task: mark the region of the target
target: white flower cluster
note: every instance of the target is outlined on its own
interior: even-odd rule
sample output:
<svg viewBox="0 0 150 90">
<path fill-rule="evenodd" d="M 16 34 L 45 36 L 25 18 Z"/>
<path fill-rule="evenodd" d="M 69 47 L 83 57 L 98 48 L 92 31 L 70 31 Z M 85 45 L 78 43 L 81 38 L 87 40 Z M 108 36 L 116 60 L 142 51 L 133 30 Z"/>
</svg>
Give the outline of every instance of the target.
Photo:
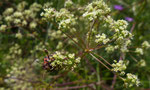
<svg viewBox="0 0 150 90">
<path fill-rule="evenodd" d="M 116 48 L 111 45 L 109 45 L 104 49 L 108 52 L 106 53 L 110 53 L 114 51 L 115 49 Z"/>
<path fill-rule="evenodd" d="M 64 6 L 68 8 L 72 6 L 73 4 L 72 0 L 68 0 L 66 1 Z"/>
<path fill-rule="evenodd" d="M 40 11 L 42 7 L 43 6 L 37 3 L 33 3 L 30 7 L 31 11 L 36 12 Z"/>
<path fill-rule="evenodd" d="M 24 1 L 22 2 L 21 3 L 17 5 L 17 10 L 19 11 L 23 11 L 24 9 L 28 4 L 28 3 Z"/>
<path fill-rule="evenodd" d="M 15 7 L 17 9 L 11 8 L 7 8 L 3 13 L 2 19 L 5 23 L 6 21 L 5 25 L 6 23 L 5 28 L 6 26 L 9 27 L 14 27 L 14 25 L 17 26 L 24 27 L 22 26 L 27 26 L 29 22 L 29 26 L 31 29 L 36 28 L 38 20 L 38 18 L 36 18 L 38 12 L 41 10 L 42 6 L 40 4 L 34 3 L 27 9 L 27 4 L 28 6 L 27 2 L 24 1 L 20 3 Z M 4 27 L 0 27 L 3 29 Z"/>
<path fill-rule="evenodd" d="M 96 38 L 95 42 L 97 43 L 101 43 L 105 44 L 110 41 L 116 41 L 114 42 L 115 44 L 114 49 L 120 49 L 122 53 L 123 52 L 128 52 L 128 49 L 127 48 L 131 43 L 130 39 L 132 38 L 132 34 L 127 30 L 126 30 L 128 25 L 127 21 L 123 20 L 119 20 L 115 21 L 110 15 L 109 17 L 110 9 L 105 3 L 106 2 L 102 2 L 104 1 L 102 0 L 99 1 L 95 1 L 91 3 L 86 7 L 85 12 L 83 15 L 83 17 L 87 18 L 89 21 L 96 20 L 94 19 L 100 20 L 104 25 L 102 26 L 109 28 L 110 31 L 112 31 L 112 34 L 110 38 L 106 38 L 106 36 L 103 32 L 102 35 L 98 34 L 97 36 L 96 34 Z M 113 50 L 112 46 L 111 49 L 112 50 Z M 109 46 L 107 49 L 108 50 Z"/>
<path fill-rule="evenodd" d="M 69 69 L 74 70 L 74 67 L 75 69 L 80 62 L 81 57 L 80 59 L 80 57 L 76 58 L 74 52 L 73 54 L 69 53 L 65 53 L 57 51 L 53 54 L 52 55 L 51 57 L 50 55 L 50 61 L 49 59 L 50 64 L 49 62 L 50 66 L 51 66 L 53 67 L 49 69 L 52 70 L 57 70 L 61 69 L 65 70 Z"/>
<path fill-rule="evenodd" d="M 141 46 L 141 47 L 136 48 L 135 53 L 137 53 L 139 55 L 143 55 L 144 54 L 144 50 L 150 48 L 150 43 L 149 45 L 148 41 L 144 41 Z"/>
<path fill-rule="evenodd" d="M 57 30 L 58 31 L 52 30 L 48 30 L 48 36 L 50 36 L 50 39 L 53 40 L 58 39 L 62 39 L 66 37 L 66 35 L 61 32 L 63 31 Z"/>
<path fill-rule="evenodd" d="M 61 32 L 63 31 L 59 30 L 48 30 L 48 35 L 50 38 L 50 40 L 58 40 L 58 39 L 61 40 L 59 39 L 64 40 L 66 37 L 66 35 Z M 57 47 L 56 45 L 56 49 L 59 49 L 63 47 L 64 43 L 63 43 L 60 41 L 59 41 Z M 69 39 L 69 41 L 68 39 L 66 43 L 69 44 L 74 44 L 74 42 L 73 41 Z M 74 41 L 78 42 L 78 39 L 77 38 L 73 38 Z"/>
<path fill-rule="evenodd" d="M 47 47 L 45 46 L 50 46 L 48 45 L 50 44 L 41 42 L 40 43 L 36 45 L 34 50 L 43 52 L 43 50 Z"/>
<path fill-rule="evenodd" d="M 125 72 L 124 72 L 126 69 L 128 64 L 129 63 L 122 60 L 121 59 L 118 63 L 115 59 L 114 62 L 112 65 L 113 69 L 112 70 L 118 73 L 120 74 L 118 75 L 125 75 Z M 127 87 L 132 87 L 134 85 L 139 86 L 140 82 L 136 75 L 130 74 L 132 73 L 127 73 L 126 75 L 127 77 L 126 78 L 122 78 L 124 82 L 124 85 Z"/>
<path fill-rule="evenodd" d="M 74 41 L 78 42 L 78 39 L 77 38 L 73 38 L 73 40 L 68 40 L 68 42 L 67 42 L 68 44 L 74 44 Z M 73 40 L 74 40 L 74 41 Z"/>
<path fill-rule="evenodd" d="M 3 13 L 4 15 L 8 15 L 13 13 L 14 11 L 14 9 L 12 8 L 7 8 Z"/>
<path fill-rule="evenodd" d="M 143 49 L 141 48 L 136 48 L 135 53 L 140 54 L 138 55 L 143 55 Z"/>
<path fill-rule="evenodd" d="M 19 31 L 17 34 L 16 32 L 16 36 L 19 40 L 20 39 L 22 38 L 22 35 Z"/>
<path fill-rule="evenodd" d="M 9 49 L 9 53 L 6 55 L 6 59 L 15 59 L 15 58 L 20 56 L 22 53 L 22 51 L 19 45 L 17 44 L 16 44 Z"/>
<path fill-rule="evenodd" d="M 135 85 L 138 86 L 140 85 L 140 82 L 137 76 L 130 73 L 127 73 L 127 78 L 123 79 L 124 81 L 124 85 L 127 87 L 131 87 Z"/>
<path fill-rule="evenodd" d="M 145 60 L 141 59 L 138 63 L 137 65 L 141 67 L 145 67 L 146 65 L 146 64 Z"/>
<path fill-rule="evenodd" d="M 43 7 L 44 8 L 48 8 L 52 6 L 54 4 L 51 2 L 46 2 Z"/>
<path fill-rule="evenodd" d="M 119 21 L 115 21 L 111 27 L 111 29 L 115 31 L 116 32 L 113 36 L 113 39 L 116 39 L 116 43 L 120 43 L 118 44 L 122 43 L 121 44 L 125 42 L 126 41 L 128 41 L 124 39 L 131 38 L 132 36 L 132 34 L 128 31 L 126 30 L 128 23 L 124 20 L 117 20 Z"/>
<path fill-rule="evenodd" d="M 117 45 L 113 46 L 119 49 L 123 52 L 128 52 L 128 51 L 127 47 L 132 44 L 131 43 L 130 39 L 132 38 L 132 34 L 128 31 L 126 30 L 128 23 L 124 20 L 118 20 L 116 21 L 111 18 L 111 16 L 108 16 L 104 18 L 105 23 L 106 21 L 106 26 L 108 23 L 108 28 L 109 26 L 110 30 L 114 32 L 114 35 L 112 37 L 114 41 L 115 39 L 115 44 Z"/>
<path fill-rule="evenodd" d="M 102 18 L 110 12 L 110 8 L 108 8 L 108 6 L 102 1 L 104 0 L 99 0 L 101 1 L 95 1 L 91 3 L 87 6 L 85 10 L 87 11 L 83 14 L 83 17 L 85 17 L 90 21 L 94 20 L 95 19 Z"/>
<path fill-rule="evenodd" d="M 142 48 L 148 49 L 149 47 L 150 49 L 150 45 L 148 41 L 144 41 L 142 44 Z"/>
<path fill-rule="evenodd" d="M 102 35 L 99 34 L 97 35 L 96 36 L 95 42 L 97 43 L 101 43 L 106 44 L 108 42 L 109 42 L 110 39 L 108 38 L 106 38 L 106 34 L 102 33 Z"/>
<path fill-rule="evenodd" d="M 54 8 L 46 8 L 45 7 L 44 12 L 40 13 L 42 14 L 40 15 L 44 17 L 43 20 L 54 20 L 55 15 L 56 11 Z"/>
<path fill-rule="evenodd" d="M 125 75 L 125 71 L 129 62 L 126 62 L 122 60 L 121 59 L 118 63 L 115 59 L 114 62 L 112 65 L 113 69 L 112 70 L 118 73 L 120 74 L 118 75 Z M 127 73 L 126 75 L 127 77 L 126 78 L 122 78 L 124 82 L 124 85 L 127 87 L 132 87 L 134 85 L 139 86 L 140 82 L 136 75 L 130 74 L 132 73 Z"/>
<path fill-rule="evenodd" d="M 31 22 L 29 27 L 32 29 L 36 28 L 37 24 L 34 20 L 33 22 Z"/>
<path fill-rule="evenodd" d="M 71 26 L 75 25 L 76 21 L 75 23 L 76 18 L 75 20 L 73 13 L 72 15 L 67 9 L 62 9 L 57 13 L 56 14 L 56 19 L 59 23 L 59 28 L 57 29 L 64 30 L 68 30 L 72 29 Z"/>
<path fill-rule="evenodd" d="M 8 78 L 4 80 L 5 82 L 6 83 L 11 86 L 11 89 L 16 90 L 20 89 L 24 90 L 25 89 L 30 89 L 28 90 L 33 89 L 32 85 L 30 84 L 33 84 L 29 82 L 25 79 L 28 78 L 30 77 L 27 77 L 25 78 L 25 75 L 28 75 L 25 69 L 21 66 L 17 64 L 14 65 L 10 68 L 12 69 L 7 69 L 8 74 L 7 75 L 6 77 Z"/>
<path fill-rule="evenodd" d="M 63 46 L 63 42 L 59 41 L 57 47 L 56 45 L 56 49 L 61 49 Z"/>
<path fill-rule="evenodd" d="M 112 65 L 113 69 L 112 70 L 116 72 L 119 72 L 121 74 L 119 75 L 124 75 L 125 74 L 124 70 L 125 71 L 127 67 L 126 68 L 126 64 L 123 60 L 119 60 L 119 61 L 118 63 L 115 59 L 114 62 Z"/>
<path fill-rule="evenodd" d="M 73 26 L 76 22 L 75 23 L 76 18 L 75 20 L 73 13 L 72 15 L 68 10 L 64 8 L 60 9 L 60 11 L 56 11 L 56 10 L 52 8 L 47 8 L 49 9 L 44 9 L 44 12 L 41 13 L 41 16 L 43 16 L 43 20 L 47 20 L 45 21 L 49 20 L 53 20 L 52 21 L 55 19 L 58 24 L 59 24 L 58 29 L 63 30 L 68 30 L 72 29 L 71 26 Z"/>
<path fill-rule="evenodd" d="M 116 21 L 115 21 L 111 28 L 115 30 L 117 32 L 126 30 L 128 24 L 127 21 L 123 20 L 118 20 Z M 126 34 L 125 35 L 126 37 Z"/>
<path fill-rule="evenodd" d="M 7 27 L 7 25 L 1 25 L 0 27 L 0 31 L 5 31 Z"/>
</svg>

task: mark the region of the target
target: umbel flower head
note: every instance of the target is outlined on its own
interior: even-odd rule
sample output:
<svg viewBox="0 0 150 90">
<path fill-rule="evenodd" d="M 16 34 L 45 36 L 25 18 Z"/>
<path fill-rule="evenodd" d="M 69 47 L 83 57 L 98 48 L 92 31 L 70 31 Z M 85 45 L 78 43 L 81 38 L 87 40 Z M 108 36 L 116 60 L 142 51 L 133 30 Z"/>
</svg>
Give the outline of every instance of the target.
<svg viewBox="0 0 150 90">
<path fill-rule="evenodd" d="M 150 45 L 148 41 L 144 41 L 142 44 L 142 48 L 146 49 L 150 48 Z"/>
<path fill-rule="evenodd" d="M 55 53 L 48 56 L 44 58 L 44 64 L 43 65 L 44 69 L 46 69 L 50 71 L 53 70 L 59 70 L 61 69 L 66 70 L 70 70 L 68 69 L 74 70 L 74 67 L 75 69 L 80 62 L 81 57 L 80 59 L 80 57 L 76 58 L 74 53 L 68 53 L 56 51 Z"/>
<path fill-rule="evenodd" d="M 41 13 L 41 16 L 43 16 L 43 20 L 47 21 L 48 20 L 52 21 L 56 20 L 56 22 L 57 22 L 59 26 L 58 29 L 61 30 L 67 30 L 71 29 L 71 28 L 76 22 L 75 21 L 76 19 L 72 13 L 69 12 L 71 11 L 66 10 L 68 9 L 63 8 L 58 11 L 57 11 L 53 8 L 47 8 L 49 9 L 44 9 L 44 12 Z"/>
<path fill-rule="evenodd" d="M 139 86 L 140 82 L 137 76 L 130 73 L 125 74 L 127 75 L 127 78 L 122 80 L 124 80 L 124 85 L 127 87 L 132 87 L 134 85 Z"/>
<path fill-rule="evenodd" d="M 86 18 L 90 21 L 92 21 L 94 19 L 101 18 L 108 14 L 108 12 L 109 14 L 111 10 L 110 9 L 107 5 L 107 4 L 104 3 L 103 0 L 99 0 L 101 1 L 96 1 L 89 4 L 85 9 L 86 11 L 82 16 Z"/>
<path fill-rule="evenodd" d="M 146 63 L 144 59 L 142 59 L 136 64 L 140 67 L 145 67 L 146 65 Z"/>
<path fill-rule="evenodd" d="M 142 55 L 143 55 L 143 49 L 141 48 L 136 48 L 135 53 Z"/>
<path fill-rule="evenodd" d="M 121 74 L 119 75 L 124 75 L 125 74 L 124 70 L 125 71 L 127 67 L 126 68 L 127 63 L 126 63 L 122 60 L 121 59 L 118 63 L 115 59 L 114 62 L 112 65 L 113 69 L 112 70 L 116 72 L 119 72 Z"/>
<path fill-rule="evenodd" d="M 73 4 L 74 3 L 70 0 L 68 0 L 66 1 L 64 6 L 67 7 L 71 7 Z"/>
<path fill-rule="evenodd" d="M 96 39 L 95 42 L 97 43 L 101 43 L 102 41 L 104 45 L 105 44 L 109 41 L 109 38 L 106 38 L 106 36 L 103 32 L 102 35 L 98 34 L 97 36 L 96 34 Z"/>
<path fill-rule="evenodd" d="M 51 7 L 43 10 L 45 11 L 41 13 L 41 16 L 43 16 L 43 20 L 45 21 L 57 23 L 57 29 L 62 31 L 63 33 L 70 32 L 72 33 L 72 31 L 77 32 L 77 28 L 80 29 L 77 24 L 79 24 L 78 21 L 78 19 L 84 22 L 86 21 L 86 23 L 82 23 L 88 26 L 81 29 L 85 30 L 89 28 L 89 31 L 86 32 L 87 37 L 85 37 L 85 40 L 87 40 L 89 47 L 92 46 L 92 41 L 93 43 L 93 44 L 105 46 L 105 50 L 110 53 L 116 50 L 118 50 L 122 53 L 126 53 L 129 52 L 128 47 L 130 44 L 131 46 L 132 33 L 127 30 L 128 22 L 124 20 L 114 20 L 110 14 L 110 9 L 107 5 L 103 0 L 97 0 L 99 1 L 94 1 L 86 6 L 87 7 L 80 8 L 84 11 L 82 11 L 80 16 L 76 15 L 77 14 L 72 13 L 72 11 L 66 8 L 63 8 L 59 10 L 57 10 Z M 45 58 L 45 59 L 43 67 L 49 70 L 70 69 L 74 69 L 80 61 L 80 58 L 75 58 L 75 54 L 66 53 L 62 52 L 54 52 L 56 53 L 50 55 Z M 127 61 L 121 60 L 118 62 L 115 60 L 113 64 L 111 65 L 113 68 L 111 71 L 120 75 L 126 75 L 125 71 L 127 67 L 128 63 Z M 65 7 L 70 7 L 71 4 L 73 4 L 70 0 L 66 0 L 68 1 L 65 3 Z M 116 6 L 116 9 L 119 10 L 123 10 L 123 7 L 121 6 Z M 75 37 L 71 37 L 74 41 L 78 42 L 79 39 Z M 102 28 L 100 31 L 99 28 L 99 21 L 102 26 Z M 136 53 L 142 53 L 140 49 L 137 49 Z M 143 47 L 145 47 L 149 46 L 146 42 L 145 44 L 144 42 Z M 129 79 L 129 76 L 131 75 L 127 75 L 127 79 Z M 104 29 L 106 31 L 103 31 L 103 27 Z M 53 35 L 54 37 L 58 35 Z M 126 79 L 123 80 L 126 81 Z M 95 26 L 97 25 L 98 27 Z M 61 47 L 61 42 L 60 45 Z"/>
</svg>

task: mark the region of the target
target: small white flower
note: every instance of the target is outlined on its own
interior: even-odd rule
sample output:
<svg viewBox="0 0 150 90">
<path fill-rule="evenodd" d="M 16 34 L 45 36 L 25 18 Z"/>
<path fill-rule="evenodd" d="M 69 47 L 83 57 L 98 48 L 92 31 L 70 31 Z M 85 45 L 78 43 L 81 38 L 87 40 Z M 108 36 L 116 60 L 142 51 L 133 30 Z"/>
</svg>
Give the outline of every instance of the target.
<svg viewBox="0 0 150 90">
<path fill-rule="evenodd" d="M 143 55 L 143 49 L 141 48 L 136 48 L 135 52 L 138 54 Z"/>
<path fill-rule="evenodd" d="M 126 68 L 126 64 L 123 60 L 119 60 L 119 62 L 118 63 L 115 59 L 114 62 L 112 65 L 113 69 L 112 70 L 116 72 L 120 72 L 120 75 L 124 75 L 125 74 L 124 70 L 126 70 L 127 66 Z"/>
<path fill-rule="evenodd" d="M 127 73 L 127 78 L 125 79 L 124 80 L 126 86 L 131 87 L 134 85 L 139 86 L 140 82 L 137 76 L 130 73 Z"/>
<path fill-rule="evenodd" d="M 148 41 L 144 41 L 142 44 L 142 47 L 147 49 L 150 48 L 150 43 L 149 45 Z"/>
<path fill-rule="evenodd" d="M 68 0 L 66 1 L 64 6 L 67 7 L 71 7 L 73 4 L 74 3 L 70 0 Z"/>
<path fill-rule="evenodd" d="M 75 54 L 68 54 L 68 57 L 72 59 L 76 58 L 75 57 Z"/>
<path fill-rule="evenodd" d="M 98 43 L 104 42 L 102 43 L 105 44 L 110 41 L 108 37 L 107 39 L 106 36 L 103 32 L 101 36 L 100 34 L 96 35 L 96 37 L 95 42 Z"/>
<path fill-rule="evenodd" d="M 5 25 L 1 25 L 0 27 L 0 31 L 1 30 L 5 31 L 7 26 Z"/>
</svg>

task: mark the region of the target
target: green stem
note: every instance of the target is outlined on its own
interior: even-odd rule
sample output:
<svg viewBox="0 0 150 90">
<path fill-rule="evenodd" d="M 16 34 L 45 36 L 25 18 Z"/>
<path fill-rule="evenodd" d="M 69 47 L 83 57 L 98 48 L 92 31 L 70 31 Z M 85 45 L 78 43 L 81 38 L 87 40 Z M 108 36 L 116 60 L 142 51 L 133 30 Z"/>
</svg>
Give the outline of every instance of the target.
<svg viewBox="0 0 150 90">
<path fill-rule="evenodd" d="M 91 53 L 90 54 L 91 56 L 99 62 L 105 67 L 109 70 L 112 71 L 111 69 L 100 60 Z"/>
<path fill-rule="evenodd" d="M 94 19 L 91 27 L 88 33 L 87 40 L 87 48 L 89 48 L 90 44 L 91 33 L 93 28 L 96 21 Z"/>
<path fill-rule="evenodd" d="M 80 47 L 84 50 L 84 48 L 74 40 L 73 39 L 73 38 L 63 31 L 62 31 L 65 35 L 73 41 L 76 45 Z"/>
<path fill-rule="evenodd" d="M 101 56 L 93 52 L 92 53 L 99 57 L 103 60 L 109 65 L 112 67 L 112 65 L 105 59 Z"/>
</svg>

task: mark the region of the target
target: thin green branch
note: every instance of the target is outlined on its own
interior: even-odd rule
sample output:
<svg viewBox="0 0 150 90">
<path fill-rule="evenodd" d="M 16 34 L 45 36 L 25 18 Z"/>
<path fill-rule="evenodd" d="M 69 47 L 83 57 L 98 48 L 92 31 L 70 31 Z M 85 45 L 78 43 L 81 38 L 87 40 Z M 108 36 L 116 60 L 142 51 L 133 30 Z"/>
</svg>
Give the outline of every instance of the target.
<svg viewBox="0 0 150 90">
<path fill-rule="evenodd" d="M 123 80 L 123 78 L 122 77 L 117 74 L 119 73 L 114 72 L 106 65 L 100 60 L 91 53 L 89 53 L 91 56 L 99 62 L 110 71 L 114 74 L 116 74 L 119 78 Z"/>
<path fill-rule="evenodd" d="M 97 20 L 93 20 L 93 22 L 90 29 L 88 33 L 87 40 L 87 48 L 89 48 L 91 35 L 92 30 L 96 21 Z"/>
<path fill-rule="evenodd" d="M 74 40 L 73 38 L 63 31 L 64 34 L 73 41 L 76 45 L 80 47 L 84 50 L 84 47 L 83 47 Z"/>
<path fill-rule="evenodd" d="M 105 59 L 101 56 L 93 52 L 92 53 L 99 57 L 103 60 L 109 65 L 112 67 L 112 65 Z"/>
<path fill-rule="evenodd" d="M 129 54 L 132 59 L 136 62 L 138 62 L 138 60 L 130 54 Z"/>
<path fill-rule="evenodd" d="M 112 71 L 111 69 L 100 60 L 91 53 L 90 54 L 93 58 L 99 62 L 105 67 L 109 70 Z"/>
</svg>

